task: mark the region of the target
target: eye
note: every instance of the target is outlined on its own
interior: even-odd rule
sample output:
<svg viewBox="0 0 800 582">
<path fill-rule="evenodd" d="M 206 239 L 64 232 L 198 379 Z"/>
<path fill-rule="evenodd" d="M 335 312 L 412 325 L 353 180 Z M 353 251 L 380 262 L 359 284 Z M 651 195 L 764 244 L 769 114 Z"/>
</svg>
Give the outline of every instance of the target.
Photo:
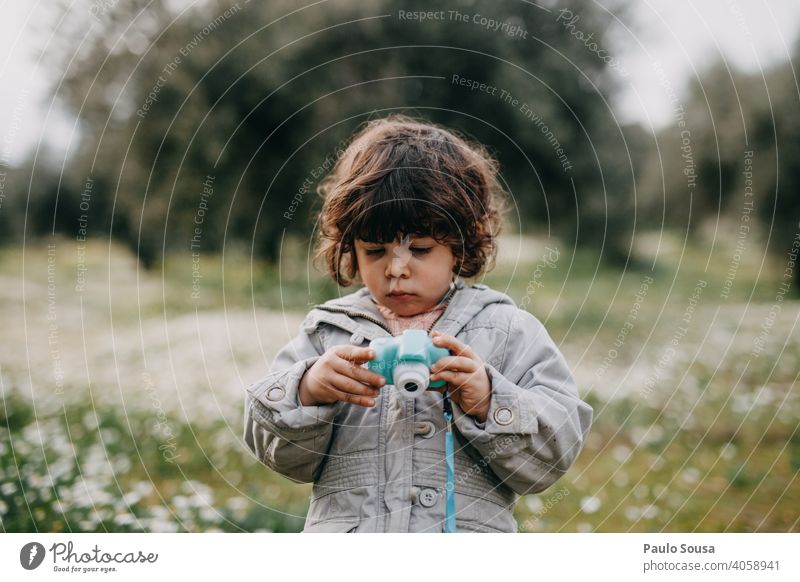
<svg viewBox="0 0 800 582">
<path fill-rule="evenodd" d="M 382 248 L 374 248 L 372 249 L 366 249 L 365 251 L 366 255 L 371 256 L 378 256 L 384 253 L 384 249 Z"/>
<path fill-rule="evenodd" d="M 413 253 L 418 254 L 427 254 L 431 252 L 432 248 L 433 247 L 411 247 L 410 249 Z"/>
</svg>

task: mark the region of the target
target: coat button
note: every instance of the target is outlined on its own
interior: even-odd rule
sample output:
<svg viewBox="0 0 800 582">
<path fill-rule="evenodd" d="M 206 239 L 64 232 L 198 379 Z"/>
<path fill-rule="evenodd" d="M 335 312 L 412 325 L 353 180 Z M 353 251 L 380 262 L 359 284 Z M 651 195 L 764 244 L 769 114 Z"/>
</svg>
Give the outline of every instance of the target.
<svg viewBox="0 0 800 582">
<path fill-rule="evenodd" d="M 359 332 L 355 332 L 351 335 L 350 340 L 351 344 L 357 345 L 361 345 L 364 341 L 365 340 L 365 336 Z"/>
<path fill-rule="evenodd" d="M 268 391 L 266 396 L 268 400 L 273 401 L 278 401 L 284 398 L 285 394 L 285 390 L 281 387 L 273 387 Z"/>
<path fill-rule="evenodd" d="M 434 489 L 426 488 L 420 492 L 419 499 L 421 505 L 425 507 L 429 508 L 435 505 L 438 497 L 437 493 Z"/>
<path fill-rule="evenodd" d="M 495 410 L 494 417 L 495 422 L 499 425 L 508 425 L 512 423 L 513 419 L 513 413 L 511 409 L 507 407 L 500 407 Z"/>
<path fill-rule="evenodd" d="M 414 426 L 414 434 L 422 437 L 427 439 L 432 437 L 435 433 L 435 426 L 432 422 L 428 421 L 424 421 L 422 422 L 416 422 Z"/>
</svg>

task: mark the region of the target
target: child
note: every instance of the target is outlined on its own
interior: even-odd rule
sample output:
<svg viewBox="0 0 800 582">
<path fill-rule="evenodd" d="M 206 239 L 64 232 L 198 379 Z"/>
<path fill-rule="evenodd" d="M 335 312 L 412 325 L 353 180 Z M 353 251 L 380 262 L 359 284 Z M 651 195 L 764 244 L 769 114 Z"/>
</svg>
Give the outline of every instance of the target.
<svg viewBox="0 0 800 582">
<path fill-rule="evenodd" d="M 518 530 L 512 512 L 518 494 L 542 492 L 566 472 L 580 451 L 591 421 L 592 409 L 580 399 L 568 366 L 541 323 L 507 296 L 481 284 L 467 285 L 463 280 L 483 273 L 494 256 L 504 199 L 495 161 L 481 148 L 440 127 L 399 115 L 370 122 L 353 140 L 318 189 L 323 198 L 318 251 L 332 277 L 343 287 L 362 281 L 364 288 L 315 307 L 307 316 L 298 335 L 278 353 L 267 377 L 247 389 L 244 441 L 265 465 L 294 481 L 315 483 L 304 531 L 327 532 L 443 532 L 447 492 L 454 490 L 456 531 L 512 532 Z M 362 364 L 375 357 L 368 346 L 371 339 L 399 334 L 406 329 L 424 329 L 452 353 L 431 368 L 431 381 L 444 380 L 451 401 L 455 444 L 452 486 L 446 487 L 444 394 L 431 388 L 416 399 L 405 398 Z"/>
</svg>

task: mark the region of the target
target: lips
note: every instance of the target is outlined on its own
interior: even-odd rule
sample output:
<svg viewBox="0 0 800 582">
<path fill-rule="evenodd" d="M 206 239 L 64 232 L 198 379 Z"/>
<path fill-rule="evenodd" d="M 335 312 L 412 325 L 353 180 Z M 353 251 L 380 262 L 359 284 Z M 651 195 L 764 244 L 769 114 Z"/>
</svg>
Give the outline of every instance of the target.
<svg viewBox="0 0 800 582">
<path fill-rule="evenodd" d="M 405 292 L 399 291 L 393 291 L 388 294 L 388 296 L 393 297 L 399 297 L 415 295 L 412 293 Z"/>
</svg>

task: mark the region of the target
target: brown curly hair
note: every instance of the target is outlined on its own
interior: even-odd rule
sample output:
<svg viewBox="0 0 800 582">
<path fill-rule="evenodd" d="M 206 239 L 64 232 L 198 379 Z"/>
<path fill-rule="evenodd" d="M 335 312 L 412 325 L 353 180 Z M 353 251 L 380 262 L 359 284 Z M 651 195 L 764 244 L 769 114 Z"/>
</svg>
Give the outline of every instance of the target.
<svg viewBox="0 0 800 582">
<path fill-rule="evenodd" d="M 323 258 L 328 273 L 339 285 L 347 287 L 353 283 L 358 270 L 354 240 L 389 243 L 405 235 L 431 236 L 440 243 L 449 245 L 456 259 L 453 274 L 466 278 L 474 277 L 491 268 L 496 255 L 495 238 L 500 230 L 508 196 L 497 179 L 499 165 L 482 145 L 470 142 L 452 131 L 428 122 L 394 113 L 384 118 L 371 121 L 355 135 L 330 172 L 318 185 L 317 191 L 324 200 L 320 214 L 316 259 Z"/>
</svg>

